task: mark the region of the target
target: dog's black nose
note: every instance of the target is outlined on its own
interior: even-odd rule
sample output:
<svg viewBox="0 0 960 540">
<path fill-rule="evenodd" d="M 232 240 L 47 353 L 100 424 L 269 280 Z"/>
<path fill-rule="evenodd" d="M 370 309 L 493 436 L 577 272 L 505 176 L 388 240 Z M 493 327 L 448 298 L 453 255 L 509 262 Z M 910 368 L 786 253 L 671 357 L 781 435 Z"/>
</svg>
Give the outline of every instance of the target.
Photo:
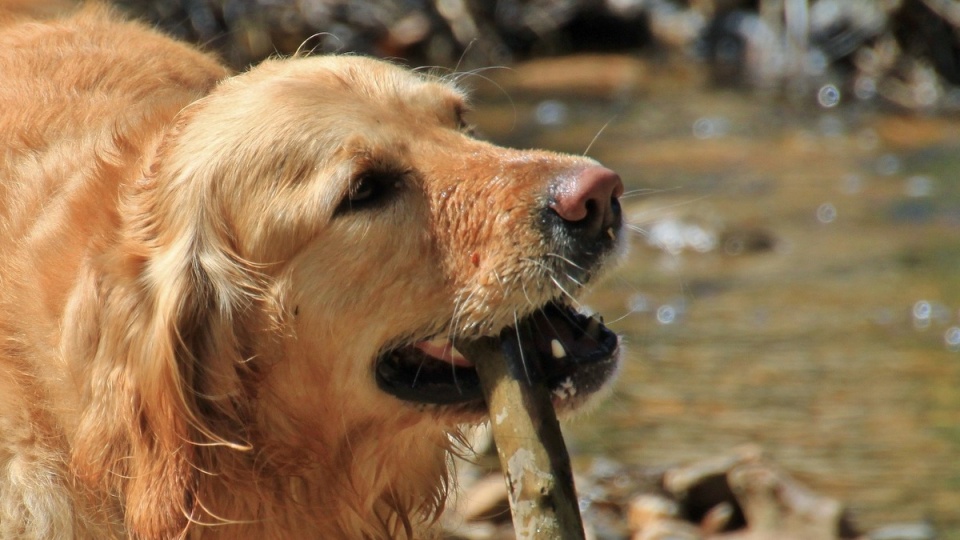
<svg viewBox="0 0 960 540">
<path fill-rule="evenodd" d="M 624 188 L 620 177 L 616 172 L 601 166 L 589 166 L 558 182 L 554 187 L 549 206 L 568 226 L 578 236 L 583 240 L 590 240 L 607 233 L 608 229 L 619 228 L 621 218 L 618 198 L 623 192 Z"/>
<path fill-rule="evenodd" d="M 624 187 L 619 175 L 610 169 L 594 165 L 569 170 L 558 175 L 551 185 L 548 200 L 541 215 L 544 237 L 552 247 L 557 259 L 563 261 L 563 274 L 581 284 L 586 283 L 608 254 L 614 251 L 621 242 L 622 212 L 618 198 L 623 194 Z"/>
</svg>

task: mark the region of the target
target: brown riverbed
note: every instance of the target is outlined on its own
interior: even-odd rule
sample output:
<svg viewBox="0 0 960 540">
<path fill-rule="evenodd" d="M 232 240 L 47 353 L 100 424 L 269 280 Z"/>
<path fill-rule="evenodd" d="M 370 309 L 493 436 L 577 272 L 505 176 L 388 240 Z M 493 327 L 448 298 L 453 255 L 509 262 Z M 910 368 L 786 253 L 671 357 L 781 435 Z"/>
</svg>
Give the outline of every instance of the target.
<svg viewBox="0 0 960 540">
<path fill-rule="evenodd" d="M 960 538 L 960 182 L 960 119 L 887 110 L 842 95 L 835 107 L 820 83 L 793 96 L 712 88 L 695 68 L 668 69 L 614 62 L 616 74 L 607 85 L 572 75 L 570 88 L 554 86 L 546 93 L 507 84 L 506 92 L 483 90 L 473 119 L 487 137 L 502 143 L 582 153 L 609 120 L 587 153 L 620 171 L 630 193 L 623 200 L 626 215 L 635 227 L 629 259 L 587 299 L 624 338 L 628 357 L 614 394 L 598 410 L 567 428 L 568 441 L 579 467 L 602 455 L 639 468 L 674 463 L 716 454 L 748 441 L 762 445 L 773 459 L 818 491 L 847 502 L 862 529 L 895 522 L 931 521 L 945 538 Z"/>
</svg>

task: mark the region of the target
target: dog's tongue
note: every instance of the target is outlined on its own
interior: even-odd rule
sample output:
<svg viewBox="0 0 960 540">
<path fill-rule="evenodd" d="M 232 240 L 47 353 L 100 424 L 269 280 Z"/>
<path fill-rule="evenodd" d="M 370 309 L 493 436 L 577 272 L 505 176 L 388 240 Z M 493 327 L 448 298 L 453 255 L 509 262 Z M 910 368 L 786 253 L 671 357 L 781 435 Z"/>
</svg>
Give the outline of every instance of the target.
<svg viewBox="0 0 960 540">
<path fill-rule="evenodd" d="M 461 354 L 448 339 L 437 338 L 432 340 L 419 342 L 414 345 L 415 348 L 432 357 L 452 364 L 456 366 L 467 367 L 473 367 L 473 363 Z"/>
</svg>

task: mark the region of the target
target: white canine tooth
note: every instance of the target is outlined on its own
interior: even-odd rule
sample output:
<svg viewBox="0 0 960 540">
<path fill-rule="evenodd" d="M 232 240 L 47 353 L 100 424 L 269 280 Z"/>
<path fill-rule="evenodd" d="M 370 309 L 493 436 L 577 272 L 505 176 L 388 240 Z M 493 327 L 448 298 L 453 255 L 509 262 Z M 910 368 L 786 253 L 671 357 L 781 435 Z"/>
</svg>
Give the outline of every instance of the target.
<svg viewBox="0 0 960 540">
<path fill-rule="evenodd" d="M 550 344 L 553 357 L 557 359 L 561 359 L 565 357 L 567 353 L 559 340 L 553 339 Z"/>
<path fill-rule="evenodd" d="M 611 227 L 606 231 L 611 240 L 616 240 L 616 235 L 614 229 Z"/>
<path fill-rule="evenodd" d="M 585 330 L 585 333 L 591 336 L 594 336 L 598 334 L 600 323 L 595 317 L 590 317 L 589 321 Z"/>
</svg>

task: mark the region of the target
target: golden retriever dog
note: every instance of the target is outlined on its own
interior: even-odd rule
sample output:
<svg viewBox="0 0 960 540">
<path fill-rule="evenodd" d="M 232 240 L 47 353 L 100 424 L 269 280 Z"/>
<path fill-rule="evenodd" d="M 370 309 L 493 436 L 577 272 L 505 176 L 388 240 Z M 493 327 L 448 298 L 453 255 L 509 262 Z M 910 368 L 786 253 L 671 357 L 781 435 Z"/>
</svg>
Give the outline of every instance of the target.
<svg viewBox="0 0 960 540">
<path fill-rule="evenodd" d="M 608 383 L 617 369 L 618 337 L 575 309 L 574 296 L 621 251 L 620 178 L 588 158 L 508 149 L 474 139 L 465 125 L 466 98 L 453 82 L 372 59 L 346 55 L 272 60 L 234 76 L 213 57 L 93 5 L 59 18 L 37 21 L 7 11 L 0 16 L 0 405 L 0 537 L 5 539 L 142 538 L 430 538 L 450 487 L 447 466 L 462 424 L 484 422 L 485 409 L 475 370 L 454 346 L 457 341 L 509 332 L 524 318 L 536 326 L 536 361 L 560 411 L 574 409 Z"/>
</svg>

